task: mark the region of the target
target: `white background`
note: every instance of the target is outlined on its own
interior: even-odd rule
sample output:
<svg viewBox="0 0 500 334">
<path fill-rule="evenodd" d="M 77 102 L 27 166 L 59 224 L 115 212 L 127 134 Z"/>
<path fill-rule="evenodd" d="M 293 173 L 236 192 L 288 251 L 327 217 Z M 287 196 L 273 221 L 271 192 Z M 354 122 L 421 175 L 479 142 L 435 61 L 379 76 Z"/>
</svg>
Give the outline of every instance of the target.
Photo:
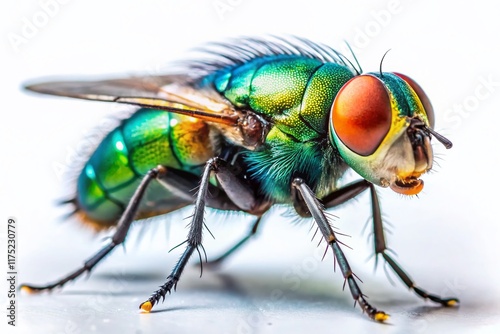
<svg viewBox="0 0 500 334">
<path fill-rule="evenodd" d="M 125 253 L 119 248 L 87 281 L 83 279 L 52 295 L 18 296 L 18 328 L 8 327 L 9 333 L 24 332 L 57 333 L 117 332 L 140 333 L 155 331 L 192 332 L 196 327 L 205 332 L 236 333 L 315 330 L 353 332 L 493 332 L 500 327 L 499 249 L 499 146 L 500 60 L 498 10 L 487 1 L 456 1 L 437 4 L 432 1 L 264 1 L 260 0 L 160 1 L 29 1 L 1 4 L 1 77 L 2 117 L 0 124 L 0 218 L 6 222 L 8 217 L 15 217 L 18 225 L 18 269 L 20 282 L 46 283 L 70 271 L 101 246 L 101 236 L 96 237 L 73 221 L 60 218 L 68 211 L 54 204 L 73 190 L 62 170 L 88 142 L 83 140 L 106 116 L 117 115 L 128 108 L 101 103 L 37 96 L 23 92 L 20 85 L 32 78 L 167 72 L 169 62 L 184 58 L 188 50 L 210 41 L 223 41 L 229 37 L 293 34 L 344 49 L 343 40 L 349 41 L 365 71 L 377 71 L 383 52 L 391 49 L 384 62 L 384 70 L 402 72 L 416 79 L 430 97 L 437 115 L 436 129 L 455 144 L 450 151 L 436 143 L 436 172 L 424 176 L 425 190 L 416 198 L 406 198 L 381 189 L 383 214 L 392 225 L 389 246 L 398 253 L 398 259 L 419 285 L 434 292 L 461 298 L 460 309 L 441 309 L 412 295 L 393 275 L 395 286 L 389 284 L 381 267 L 373 274 L 373 260 L 367 261 L 372 249 L 366 241 L 369 230 L 360 232 L 370 214 L 368 195 L 336 211 L 335 226 L 352 237 L 341 239 L 354 249 L 344 248 L 354 270 L 364 281 L 361 287 L 373 303 L 392 315 L 389 326 L 373 323 L 352 306 L 349 291 L 342 292 L 342 274 L 333 272 L 331 254 L 320 263 L 308 224 L 291 224 L 278 213 L 267 217 L 257 238 L 235 256 L 217 273 L 207 271 L 199 280 L 197 269 L 190 267 L 176 292 L 155 309 L 170 311 L 142 315 L 136 307 L 165 279 L 179 252 L 166 252 L 185 237 L 185 224 L 191 208 L 153 223 L 137 243 L 138 228 L 133 228 Z M 251 220 L 238 216 L 223 217 L 211 215 L 206 219 L 217 240 L 206 234 L 205 245 L 210 258 L 220 253 L 247 231 Z M 3 281 L 0 297 L 6 302 L 7 287 Z M 277 289 L 284 295 L 273 298 L 272 291 Z M 6 240 L 3 227 L 2 246 Z M 301 266 L 300 274 L 292 270 Z"/>
</svg>

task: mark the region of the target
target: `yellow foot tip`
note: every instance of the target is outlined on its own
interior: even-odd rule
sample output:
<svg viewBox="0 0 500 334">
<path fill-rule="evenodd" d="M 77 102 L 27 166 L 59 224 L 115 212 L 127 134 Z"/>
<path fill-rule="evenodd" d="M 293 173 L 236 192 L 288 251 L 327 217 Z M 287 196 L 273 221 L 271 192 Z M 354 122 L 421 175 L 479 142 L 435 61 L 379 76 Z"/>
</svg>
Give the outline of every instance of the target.
<svg viewBox="0 0 500 334">
<path fill-rule="evenodd" d="M 148 302 L 145 302 L 140 305 L 140 309 L 145 312 L 149 313 L 151 310 L 153 306 L 153 305 L 150 301 L 146 301 Z"/>
<path fill-rule="evenodd" d="M 379 322 L 383 322 L 389 319 L 390 317 L 389 315 L 383 312 L 377 312 L 374 316 L 374 320 Z"/>
<path fill-rule="evenodd" d="M 25 285 L 21 285 L 19 288 L 21 292 L 22 291 L 29 294 L 33 294 L 37 292 L 38 291 L 30 287 Z"/>
<path fill-rule="evenodd" d="M 457 299 L 451 299 L 447 301 L 446 304 L 447 307 L 454 307 L 459 305 L 459 300 Z"/>
</svg>

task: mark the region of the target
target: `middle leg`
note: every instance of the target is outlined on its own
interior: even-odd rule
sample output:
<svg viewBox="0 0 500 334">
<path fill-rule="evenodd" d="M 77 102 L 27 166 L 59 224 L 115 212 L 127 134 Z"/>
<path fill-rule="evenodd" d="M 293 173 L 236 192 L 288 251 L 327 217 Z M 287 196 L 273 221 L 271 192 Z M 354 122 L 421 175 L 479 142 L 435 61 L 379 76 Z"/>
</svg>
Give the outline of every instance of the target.
<svg viewBox="0 0 500 334">
<path fill-rule="evenodd" d="M 221 255 L 215 259 L 208 262 L 207 265 L 212 268 L 216 268 L 218 266 L 229 257 L 236 251 L 239 249 L 251 239 L 257 232 L 260 223 L 262 219 L 262 216 L 259 216 L 253 224 L 248 234 Z"/>
</svg>

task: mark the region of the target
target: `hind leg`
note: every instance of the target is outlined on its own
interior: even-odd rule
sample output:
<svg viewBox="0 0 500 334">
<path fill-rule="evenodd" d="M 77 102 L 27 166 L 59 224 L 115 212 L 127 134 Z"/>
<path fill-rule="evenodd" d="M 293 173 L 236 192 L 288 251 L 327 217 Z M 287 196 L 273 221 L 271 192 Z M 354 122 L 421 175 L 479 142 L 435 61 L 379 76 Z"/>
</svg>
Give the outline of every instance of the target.
<svg viewBox="0 0 500 334">
<path fill-rule="evenodd" d="M 190 192 L 197 184 L 198 179 L 180 178 L 178 173 L 163 166 L 159 166 L 152 169 L 145 175 L 140 184 L 134 193 L 121 217 L 118 221 L 116 231 L 110 239 L 109 243 L 87 260 L 84 263 L 81 267 L 64 277 L 50 284 L 42 285 L 23 284 L 19 287 L 24 291 L 33 292 L 37 292 L 47 290 L 51 290 L 57 287 L 62 287 L 68 282 L 77 278 L 86 272 L 89 272 L 119 245 L 123 243 L 126 237 L 132 223 L 137 215 L 140 203 L 148 186 L 152 180 L 156 179 L 163 184 L 169 184 L 169 189 L 176 189 L 177 193 L 184 193 L 187 198 L 192 198 Z M 186 201 L 186 205 L 191 202 Z"/>
</svg>

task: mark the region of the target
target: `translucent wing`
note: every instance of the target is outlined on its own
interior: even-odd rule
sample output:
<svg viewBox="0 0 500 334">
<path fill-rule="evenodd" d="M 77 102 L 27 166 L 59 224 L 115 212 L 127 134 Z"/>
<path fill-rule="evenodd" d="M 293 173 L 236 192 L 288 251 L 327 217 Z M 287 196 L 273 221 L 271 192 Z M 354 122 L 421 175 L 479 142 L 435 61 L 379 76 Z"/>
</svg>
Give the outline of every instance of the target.
<svg viewBox="0 0 500 334">
<path fill-rule="evenodd" d="M 229 102 L 220 96 L 217 92 L 210 88 L 194 88 L 189 77 L 180 75 L 167 75 L 165 76 L 137 77 L 118 79 L 91 81 L 57 81 L 29 84 L 25 88 L 34 92 L 45 94 L 99 101 L 121 103 L 162 110 L 194 117 L 208 122 L 217 123 L 220 131 L 226 138 L 234 143 L 253 150 L 264 142 L 269 129 L 269 124 L 259 115 L 251 111 L 237 109 Z"/>
<path fill-rule="evenodd" d="M 168 75 L 164 76 L 138 77 L 93 81 L 57 81 L 29 84 L 24 88 L 38 93 L 99 101 L 121 103 L 162 110 L 186 115 L 212 122 L 229 125 L 237 125 L 240 119 L 244 116 L 244 112 L 237 110 L 230 104 L 209 90 L 200 90 L 192 88 L 188 83 L 189 78 L 178 75 Z"/>
</svg>

